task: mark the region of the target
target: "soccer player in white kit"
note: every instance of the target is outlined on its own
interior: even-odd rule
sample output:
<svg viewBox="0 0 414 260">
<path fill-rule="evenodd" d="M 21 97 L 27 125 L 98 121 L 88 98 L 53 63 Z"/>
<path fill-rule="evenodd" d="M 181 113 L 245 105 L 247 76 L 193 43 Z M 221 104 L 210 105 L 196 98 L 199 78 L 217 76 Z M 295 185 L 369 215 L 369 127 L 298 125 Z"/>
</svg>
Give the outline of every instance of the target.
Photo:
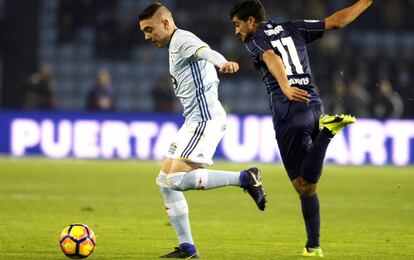
<svg viewBox="0 0 414 260">
<path fill-rule="evenodd" d="M 175 94 L 179 99 L 183 107 L 183 115 L 186 120 L 173 140 L 167 152 L 160 172 L 155 182 L 160 188 L 169 219 L 178 237 L 179 245 L 174 251 L 160 258 L 199 258 L 192 236 L 188 216 L 188 206 L 182 191 L 191 190 L 204 190 L 227 186 L 239 186 L 250 194 L 260 210 L 264 210 L 266 201 L 265 193 L 262 187 L 261 178 L 258 168 L 252 168 L 239 172 L 222 171 L 205 169 L 204 167 L 213 164 L 212 157 L 226 129 L 226 114 L 218 98 L 218 79 L 215 66 L 219 68 L 220 73 L 234 73 L 238 71 L 239 67 L 237 63 L 228 61 L 219 53 L 213 50 L 204 42 L 189 31 L 178 29 L 175 24 L 171 12 L 163 5 L 157 2 L 145 8 L 139 15 L 139 25 L 145 36 L 146 40 L 151 42 L 158 48 L 169 47 L 169 57 L 170 73 L 173 81 Z"/>
</svg>

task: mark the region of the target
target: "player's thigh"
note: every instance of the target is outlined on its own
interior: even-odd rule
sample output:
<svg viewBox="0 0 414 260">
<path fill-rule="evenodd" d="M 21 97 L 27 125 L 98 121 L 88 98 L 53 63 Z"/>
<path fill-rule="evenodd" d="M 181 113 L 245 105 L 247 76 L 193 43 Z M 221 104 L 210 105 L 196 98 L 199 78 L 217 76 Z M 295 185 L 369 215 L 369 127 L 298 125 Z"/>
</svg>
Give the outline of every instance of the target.
<svg viewBox="0 0 414 260">
<path fill-rule="evenodd" d="M 162 171 L 168 174 L 170 173 L 183 172 L 188 172 L 202 167 L 202 165 L 198 163 L 193 163 L 176 159 L 166 158 L 169 162 L 163 164 Z"/>
<path fill-rule="evenodd" d="M 211 165 L 213 163 L 212 158 L 217 147 L 224 134 L 226 124 L 224 119 L 215 119 L 204 122 L 187 122 L 181 127 L 169 148 L 166 157 L 172 159 L 170 171 L 174 168 L 180 167 L 188 164 L 191 169 L 191 167 Z M 177 161 L 182 161 L 183 163 L 175 162 Z"/>
<path fill-rule="evenodd" d="M 304 160 L 313 145 L 312 135 L 314 124 L 314 119 L 312 111 L 311 110 L 298 113 L 295 116 L 291 117 L 282 125 L 276 128 L 276 136 L 277 140 L 283 163 L 291 181 L 299 177 L 300 177 L 300 170 Z"/>
<path fill-rule="evenodd" d="M 171 166 L 173 160 L 170 158 L 165 158 L 162 164 L 161 171 L 165 173 L 168 173 Z"/>
</svg>

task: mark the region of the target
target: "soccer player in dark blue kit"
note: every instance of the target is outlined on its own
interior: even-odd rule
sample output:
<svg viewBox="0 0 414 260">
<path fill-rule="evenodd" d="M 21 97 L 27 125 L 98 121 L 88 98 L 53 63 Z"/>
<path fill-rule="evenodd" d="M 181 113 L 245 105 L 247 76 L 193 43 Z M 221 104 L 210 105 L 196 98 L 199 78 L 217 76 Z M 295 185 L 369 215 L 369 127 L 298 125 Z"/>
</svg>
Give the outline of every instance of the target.
<svg viewBox="0 0 414 260">
<path fill-rule="evenodd" d="M 245 44 L 253 63 L 260 73 L 265 84 L 268 92 L 276 137 L 284 166 L 295 189 L 300 196 L 302 211 L 307 233 L 307 242 L 302 256 L 315 256 L 323 257 L 323 253 L 319 243 L 320 229 L 320 222 L 319 201 L 316 192 L 316 187 L 322 172 L 323 163 L 326 151 L 332 137 L 338 133 L 347 125 L 355 122 L 355 117 L 348 115 L 336 115 L 332 116 L 324 114 L 322 102 L 313 84 L 307 51 L 306 44 L 322 37 L 325 31 L 344 27 L 353 21 L 372 4 L 373 0 L 359 0 L 353 5 L 337 12 L 323 20 L 298 20 L 281 23 L 266 20 L 264 6 L 257 0 L 245 0 L 236 4 L 230 12 L 230 17 L 235 27 L 235 32 Z"/>
</svg>

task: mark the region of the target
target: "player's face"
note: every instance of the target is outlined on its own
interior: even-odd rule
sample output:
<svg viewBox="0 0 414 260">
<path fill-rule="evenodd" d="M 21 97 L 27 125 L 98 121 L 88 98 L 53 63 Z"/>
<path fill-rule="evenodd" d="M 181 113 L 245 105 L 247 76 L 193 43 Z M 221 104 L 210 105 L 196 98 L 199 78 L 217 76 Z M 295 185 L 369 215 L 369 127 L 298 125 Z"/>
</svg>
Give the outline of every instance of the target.
<svg viewBox="0 0 414 260">
<path fill-rule="evenodd" d="M 254 33 L 255 31 L 255 22 L 253 21 L 254 19 L 253 17 L 249 17 L 246 22 L 240 19 L 236 16 L 233 16 L 232 20 L 233 24 L 235 27 L 235 34 L 240 37 L 243 42 L 247 41 Z"/>
<path fill-rule="evenodd" d="M 140 30 L 143 31 L 146 40 L 150 42 L 159 48 L 165 47 L 168 43 L 168 34 L 166 29 L 167 29 L 163 22 L 153 17 L 153 18 L 142 20 L 139 25 L 140 26 Z"/>
</svg>

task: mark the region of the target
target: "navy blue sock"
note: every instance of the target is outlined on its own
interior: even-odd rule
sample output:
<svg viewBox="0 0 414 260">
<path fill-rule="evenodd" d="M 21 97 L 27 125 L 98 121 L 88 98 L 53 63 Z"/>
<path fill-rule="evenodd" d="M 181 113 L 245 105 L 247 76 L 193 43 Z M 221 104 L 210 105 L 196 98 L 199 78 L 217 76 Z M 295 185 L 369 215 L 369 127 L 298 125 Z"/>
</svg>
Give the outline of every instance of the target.
<svg viewBox="0 0 414 260">
<path fill-rule="evenodd" d="M 313 196 L 301 197 L 301 202 L 303 217 L 305 222 L 308 240 L 305 247 L 315 248 L 320 246 L 319 242 L 320 230 L 320 222 L 319 201 L 316 192 Z"/>
<path fill-rule="evenodd" d="M 308 182 L 313 183 L 317 183 L 322 173 L 323 165 L 327 148 L 328 148 L 331 139 L 325 131 L 321 131 L 313 143 L 312 147 L 306 156 L 303 162 L 301 169 L 301 177 Z"/>
<path fill-rule="evenodd" d="M 325 127 L 324 127 L 321 132 L 321 134 L 323 134 L 325 136 L 329 138 L 333 138 L 334 136 L 330 130 Z"/>
<path fill-rule="evenodd" d="M 196 249 L 194 245 L 189 243 L 183 243 L 179 245 L 179 248 L 183 251 L 188 254 L 192 254 L 196 253 Z"/>
<path fill-rule="evenodd" d="M 239 176 L 240 182 L 240 186 L 245 189 L 248 187 L 248 183 L 250 178 L 248 173 L 245 171 L 241 171 L 240 178 Z"/>
</svg>

